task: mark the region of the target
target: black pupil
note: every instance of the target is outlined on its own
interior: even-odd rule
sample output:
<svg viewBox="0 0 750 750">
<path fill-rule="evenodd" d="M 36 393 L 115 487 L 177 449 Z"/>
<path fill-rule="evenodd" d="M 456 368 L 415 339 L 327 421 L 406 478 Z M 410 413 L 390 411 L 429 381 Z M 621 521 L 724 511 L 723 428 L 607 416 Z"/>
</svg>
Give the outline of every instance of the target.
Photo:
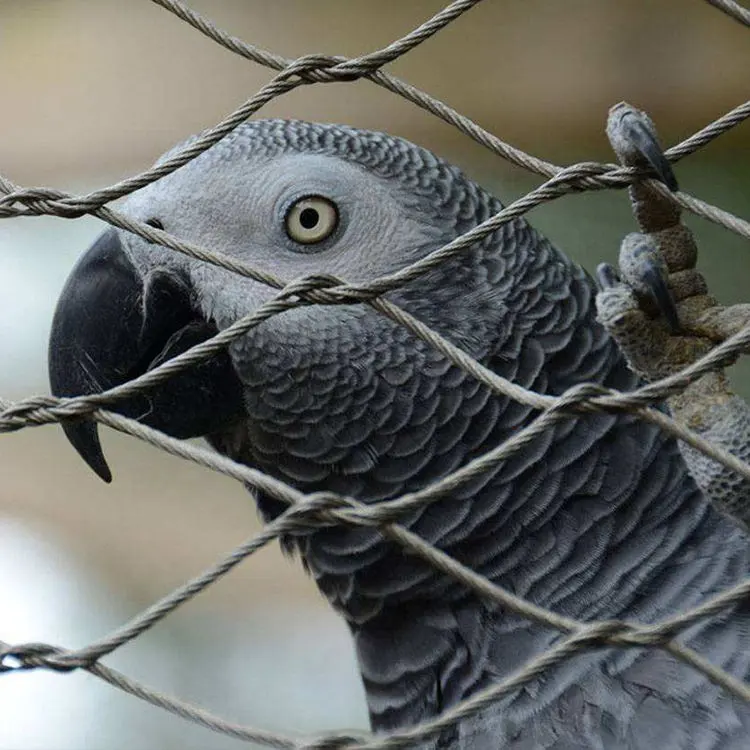
<svg viewBox="0 0 750 750">
<path fill-rule="evenodd" d="M 320 218 L 317 210 L 309 207 L 302 210 L 299 218 L 302 228 L 310 230 L 317 226 Z"/>
</svg>

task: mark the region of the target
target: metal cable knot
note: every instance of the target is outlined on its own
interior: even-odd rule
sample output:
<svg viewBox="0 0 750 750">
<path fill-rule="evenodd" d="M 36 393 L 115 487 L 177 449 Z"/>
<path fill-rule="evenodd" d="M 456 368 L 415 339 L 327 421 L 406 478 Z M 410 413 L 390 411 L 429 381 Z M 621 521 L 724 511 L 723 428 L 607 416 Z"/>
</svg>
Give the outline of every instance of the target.
<svg viewBox="0 0 750 750">
<path fill-rule="evenodd" d="M 345 70 L 338 72 L 337 67 L 350 61 L 343 57 L 312 53 L 295 59 L 279 73 L 278 78 L 282 80 L 297 76 L 306 83 L 329 82 L 342 82 L 353 81 L 370 71 L 366 70 L 350 72 Z"/>
<path fill-rule="evenodd" d="M 90 662 L 70 656 L 66 657 L 66 653 L 63 649 L 44 643 L 31 642 L 23 644 L 12 645 L 6 644 L 0 648 L 0 672 L 26 671 L 42 667 L 59 672 L 68 672 L 90 666 Z M 14 660 L 18 664 L 10 664 Z"/>
</svg>

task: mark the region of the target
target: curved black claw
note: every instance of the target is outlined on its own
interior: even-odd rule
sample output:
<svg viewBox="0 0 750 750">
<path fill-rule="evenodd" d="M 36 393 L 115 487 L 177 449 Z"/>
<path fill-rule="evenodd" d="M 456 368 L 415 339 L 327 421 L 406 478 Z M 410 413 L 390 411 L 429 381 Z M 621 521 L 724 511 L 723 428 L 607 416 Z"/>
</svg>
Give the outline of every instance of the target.
<svg viewBox="0 0 750 750">
<path fill-rule="evenodd" d="M 620 278 L 615 268 L 611 265 L 607 263 L 601 263 L 597 266 L 596 273 L 597 280 L 601 289 L 604 290 L 615 287 L 620 282 Z"/>
<path fill-rule="evenodd" d="M 654 170 L 662 182 L 673 192 L 678 191 L 678 183 L 670 163 L 667 159 L 661 146 L 651 127 L 635 111 L 631 110 L 623 115 L 620 122 L 622 136 L 630 142 L 632 146 L 648 163 Z"/>
<path fill-rule="evenodd" d="M 651 260 L 644 260 L 642 268 L 642 282 L 654 302 L 674 333 L 678 333 L 681 329 L 677 309 L 673 296 L 662 271 L 662 267 Z"/>
</svg>

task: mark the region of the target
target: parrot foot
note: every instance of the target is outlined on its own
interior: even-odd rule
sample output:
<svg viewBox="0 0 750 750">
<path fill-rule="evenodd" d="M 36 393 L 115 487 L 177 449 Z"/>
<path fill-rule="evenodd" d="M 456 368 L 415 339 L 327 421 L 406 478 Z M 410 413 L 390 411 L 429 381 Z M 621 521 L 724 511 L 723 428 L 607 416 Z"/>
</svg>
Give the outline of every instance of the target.
<svg viewBox="0 0 750 750">
<path fill-rule="evenodd" d="M 750 322 L 750 305 L 743 303 L 724 308 L 709 294 L 706 280 L 696 268 L 697 248 L 692 232 L 681 221 L 680 208 L 660 194 L 649 181 L 638 181 L 629 188 L 633 209 L 642 232 L 629 234 L 622 242 L 619 257 L 619 272 L 607 264 L 601 264 L 596 271 L 601 289 L 597 297 L 598 318 L 615 339 L 634 370 L 649 381 L 672 374 L 689 365 Z M 610 109 L 606 132 L 622 165 L 650 169 L 672 190 L 677 190 L 677 181 L 659 143 L 655 128 L 648 115 L 623 102 Z"/>
</svg>

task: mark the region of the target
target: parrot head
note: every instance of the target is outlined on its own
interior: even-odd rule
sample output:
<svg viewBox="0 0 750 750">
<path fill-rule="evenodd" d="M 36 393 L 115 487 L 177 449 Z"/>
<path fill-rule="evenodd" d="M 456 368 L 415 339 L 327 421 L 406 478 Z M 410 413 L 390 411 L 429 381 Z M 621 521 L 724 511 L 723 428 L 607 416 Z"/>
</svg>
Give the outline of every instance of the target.
<svg viewBox="0 0 750 750">
<path fill-rule="evenodd" d="M 144 392 L 112 403 L 112 409 L 179 438 L 203 436 L 225 453 L 305 488 L 323 487 L 376 499 L 394 495 L 408 482 L 421 483 L 458 465 L 473 443 L 465 440 L 473 418 L 487 400 L 474 383 L 461 398 L 459 386 L 469 378 L 423 341 L 363 303 L 348 305 L 304 305 L 267 319 L 216 356 Z M 121 209 L 127 216 L 163 229 L 180 239 L 223 254 L 287 282 L 314 274 L 331 274 L 350 283 L 364 283 L 408 266 L 497 212 L 502 206 L 456 168 L 407 141 L 379 133 L 296 121 L 268 120 L 245 124 L 191 162 L 131 195 Z M 172 251 L 123 230 L 108 229 L 80 259 L 63 288 L 54 317 L 49 346 L 49 373 L 53 395 L 70 396 L 98 393 L 136 377 L 215 334 L 272 299 L 279 291 L 262 283 Z M 531 229 L 517 220 L 386 296 L 481 360 L 513 329 L 509 318 L 521 295 L 537 295 L 544 280 L 514 249 Z M 69 440 L 104 481 L 111 479 L 93 420 L 80 420 L 63 425 Z M 474 393 L 474 413 L 459 414 Z"/>
</svg>

